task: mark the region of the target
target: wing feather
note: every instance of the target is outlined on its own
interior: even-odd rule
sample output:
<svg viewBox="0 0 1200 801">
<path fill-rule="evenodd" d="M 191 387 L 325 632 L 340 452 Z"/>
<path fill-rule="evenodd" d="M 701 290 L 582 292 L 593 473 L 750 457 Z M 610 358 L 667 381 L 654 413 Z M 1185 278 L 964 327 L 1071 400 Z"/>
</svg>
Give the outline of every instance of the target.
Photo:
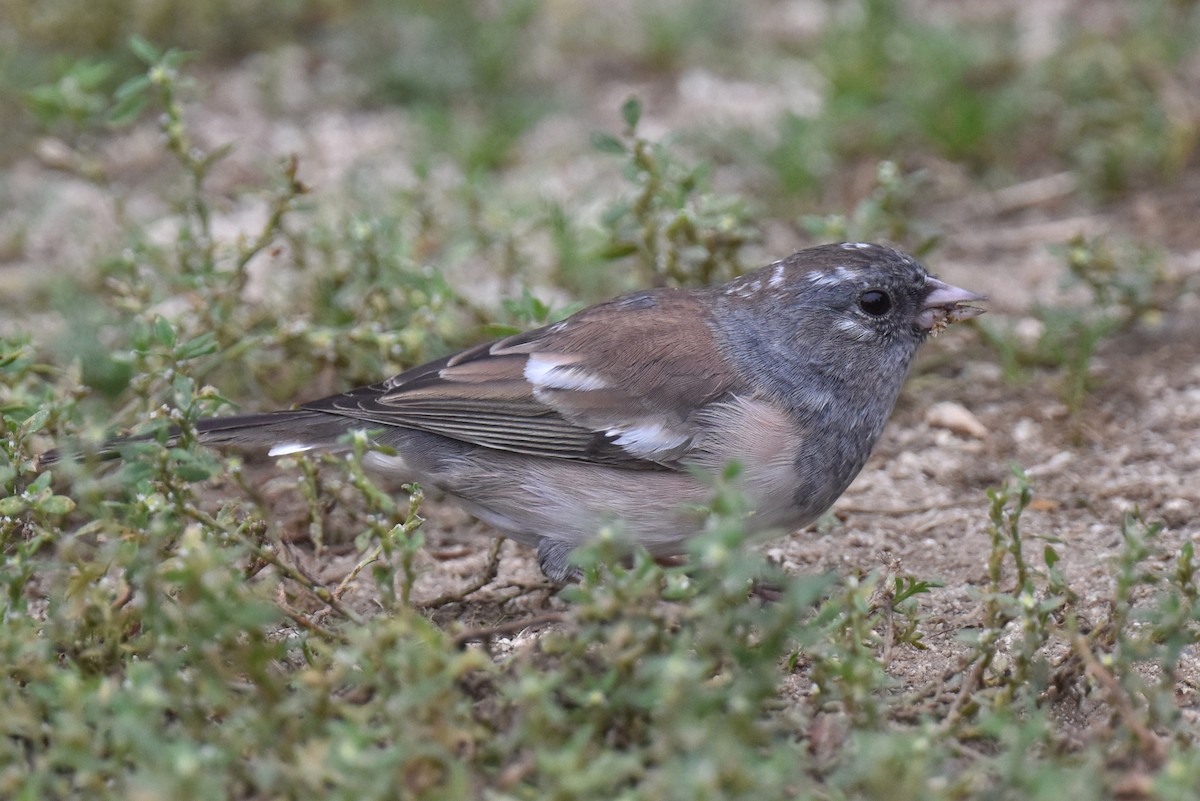
<svg viewBox="0 0 1200 801">
<path fill-rule="evenodd" d="M 483 447 L 535 456 L 589 461 L 636 469 L 675 469 L 694 440 L 695 411 L 743 387 L 723 366 L 705 308 L 693 297 L 671 290 L 657 290 L 601 304 L 553 325 L 471 348 L 407 371 L 384 382 L 304 404 L 301 408 L 349 416 L 372 424 L 416 429 Z"/>
</svg>

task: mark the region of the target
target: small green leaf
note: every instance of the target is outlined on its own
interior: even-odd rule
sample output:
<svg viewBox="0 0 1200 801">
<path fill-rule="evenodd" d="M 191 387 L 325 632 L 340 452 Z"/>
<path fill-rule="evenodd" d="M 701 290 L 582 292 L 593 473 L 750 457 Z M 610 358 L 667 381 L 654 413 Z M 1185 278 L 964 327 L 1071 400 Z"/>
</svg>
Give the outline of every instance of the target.
<svg viewBox="0 0 1200 801">
<path fill-rule="evenodd" d="M 153 333 L 155 338 L 158 343 L 166 347 L 171 348 L 175 346 L 177 339 L 176 334 L 170 323 L 163 317 L 159 316 L 154 319 L 153 326 Z"/>
<path fill-rule="evenodd" d="M 149 65 L 156 63 L 161 59 L 161 52 L 156 48 L 146 39 L 138 35 L 134 35 L 130 37 L 128 44 L 130 49 L 138 59 Z"/>
<path fill-rule="evenodd" d="M 187 375 L 182 373 L 176 373 L 171 383 L 172 390 L 175 394 L 176 403 L 182 408 L 186 408 L 194 402 L 195 383 L 194 379 Z"/>
<path fill-rule="evenodd" d="M 39 501 L 35 504 L 37 509 L 45 514 L 59 516 L 67 514 L 73 511 L 76 505 L 74 500 L 69 497 L 61 495 L 53 495 Z"/>
<path fill-rule="evenodd" d="M 182 448 L 170 448 L 170 453 L 175 461 L 172 471 L 179 477 L 188 482 L 198 482 L 205 481 L 213 475 L 214 471 L 210 466 L 199 459 L 192 453 Z"/>
<path fill-rule="evenodd" d="M 1043 601 L 1038 604 L 1038 611 L 1043 614 L 1048 614 L 1060 608 L 1066 604 L 1066 598 L 1059 596 L 1054 596 Z"/>
<path fill-rule="evenodd" d="M 39 431 L 44 428 L 49 418 L 50 412 L 49 408 L 44 406 L 40 408 L 22 423 L 20 428 L 23 435 L 27 435 Z"/>
<path fill-rule="evenodd" d="M 30 495 L 35 495 L 48 489 L 52 474 L 49 472 L 42 472 L 29 486 L 26 491 Z"/>
<path fill-rule="evenodd" d="M 235 146 L 233 142 L 228 142 L 215 148 L 204 157 L 200 165 L 200 169 L 207 171 L 216 163 L 225 158 L 233 151 Z"/>
<path fill-rule="evenodd" d="M 117 101 L 109 111 L 107 116 L 108 124 L 119 127 L 129 125 L 139 117 L 147 102 L 148 98 L 142 90 L 149 85 L 149 79 L 145 76 L 140 76 L 127 82 L 118 88 L 115 96 Z"/>
<path fill-rule="evenodd" d="M 626 145 L 617 137 L 611 134 L 604 132 L 592 132 L 590 139 L 592 147 L 598 151 L 618 155 L 623 155 L 626 151 Z"/>
<path fill-rule="evenodd" d="M 178 68 L 195 57 L 196 53 L 193 51 L 186 51 L 175 48 L 171 48 L 162 56 L 162 63 L 167 67 L 173 70 Z"/>
<path fill-rule="evenodd" d="M 20 496 L 10 496 L 0 499 L 0 516 L 9 516 L 18 514 L 25 509 L 25 500 Z"/>
<path fill-rule="evenodd" d="M 631 97 L 621 106 L 621 114 L 628 127 L 632 130 L 636 128 L 640 120 L 641 112 L 642 111 L 640 101 L 637 97 Z"/>
<path fill-rule="evenodd" d="M 610 228 L 614 228 L 621 222 L 622 218 L 632 213 L 632 207 L 629 203 L 618 202 L 602 213 L 601 221 L 604 226 Z"/>
<path fill-rule="evenodd" d="M 603 249 L 598 254 L 600 258 L 608 260 L 614 260 L 635 254 L 637 251 L 637 247 L 636 243 L 630 242 L 613 242 Z"/>
<path fill-rule="evenodd" d="M 215 333 L 209 332 L 200 335 L 178 346 L 176 350 L 176 356 L 181 360 L 186 360 L 213 353 L 218 349 Z"/>
<path fill-rule="evenodd" d="M 178 477 L 187 482 L 194 483 L 205 481 L 213 475 L 213 471 L 197 463 L 191 463 L 189 464 L 180 464 L 175 467 L 174 471 Z"/>
<path fill-rule="evenodd" d="M 140 95 L 152 84 L 149 77 L 143 74 L 131 78 L 120 85 L 114 92 L 114 98 L 118 100 L 125 100 L 133 96 Z"/>
<path fill-rule="evenodd" d="M 79 61 L 73 65 L 67 73 L 67 77 L 71 78 L 79 88 L 89 92 L 98 89 L 108 78 L 114 70 L 113 64 L 106 62 Z"/>
</svg>

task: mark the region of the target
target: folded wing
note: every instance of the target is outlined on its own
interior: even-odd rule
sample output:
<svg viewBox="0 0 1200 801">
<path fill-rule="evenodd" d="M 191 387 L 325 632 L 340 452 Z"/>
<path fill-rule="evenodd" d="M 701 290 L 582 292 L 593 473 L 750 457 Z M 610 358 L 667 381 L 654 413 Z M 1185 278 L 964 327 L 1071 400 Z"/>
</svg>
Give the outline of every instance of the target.
<svg viewBox="0 0 1200 801">
<path fill-rule="evenodd" d="M 378 384 L 301 405 L 302 409 L 343 415 L 381 426 L 413 428 L 484 447 L 532 456 L 590 461 L 632 469 L 676 469 L 694 441 L 695 411 L 742 389 L 741 382 L 722 365 L 704 307 L 693 298 L 669 289 L 624 297 L 584 311 L 560 323 L 476 347 L 412 369 Z"/>
</svg>

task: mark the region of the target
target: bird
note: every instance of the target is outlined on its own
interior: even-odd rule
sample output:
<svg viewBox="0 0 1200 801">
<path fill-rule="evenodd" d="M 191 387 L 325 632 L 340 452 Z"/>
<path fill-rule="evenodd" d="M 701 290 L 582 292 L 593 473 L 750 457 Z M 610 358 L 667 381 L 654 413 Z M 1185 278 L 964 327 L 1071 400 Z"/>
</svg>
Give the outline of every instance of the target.
<svg viewBox="0 0 1200 801">
<path fill-rule="evenodd" d="M 704 525 L 702 509 L 711 504 L 715 477 L 736 464 L 734 482 L 746 501 L 748 533 L 782 533 L 808 525 L 829 509 L 862 469 L 889 419 L 919 345 L 951 323 L 982 315 L 985 297 L 935 278 L 914 258 L 886 245 L 848 242 L 811 247 L 720 285 L 692 289 L 658 288 L 628 294 L 583 309 L 556 323 L 475 346 L 418 366 L 378 383 L 300 404 L 289 410 L 205 418 L 196 423 L 197 438 L 208 446 L 266 450 L 269 456 L 349 449 L 349 432 L 367 429 L 378 447 L 365 455 L 364 466 L 390 477 L 436 489 L 491 526 L 535 550 L 542 573 L 559 584 L 578 576 L 571 552 L 610 525 L 657 557 L 679 556 Z"/>
</svg>

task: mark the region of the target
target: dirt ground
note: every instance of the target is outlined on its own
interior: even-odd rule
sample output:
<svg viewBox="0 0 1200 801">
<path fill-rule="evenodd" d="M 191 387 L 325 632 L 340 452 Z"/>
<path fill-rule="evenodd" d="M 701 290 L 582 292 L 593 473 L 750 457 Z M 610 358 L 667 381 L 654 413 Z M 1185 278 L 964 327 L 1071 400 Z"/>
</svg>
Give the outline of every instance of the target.
<svg viewBox="0 0 1200 801">
<path fill-rule="evenodd" d="M 1057 537 L 1065 573 L 1087 608 L 1110 594 L 1110 566 L 1120 547 L 1120 519 L 1135 506 L 1149 519 L 1166 521 L 1168 542 L 1200 541 L 1200 311 L 1194 299 L 1154 330 L 1136 330 L 1102 346 L 1093 363 L 1094 389 L 1075 418 L 1060 399 L 1056 375 L 1035 373 L 1019 384 L 1006 381 L 994 357 L 969 330 L 952 330 L 928 344 L 881 443 L 864 471 L 834 508 L 835 523 L 796 532 L 763 546 L 770 556 L 792 572 L 864 573 L 897 559 L 903 572 L 944 583 L 921 599 L 927 651 L 899 649 L 890 668 L 901 686 L 918 687 L 950 666 L 961 649 L 955 633 L 976 623 L 989 546 L 986 489 L 1000 485 L 1012 464 L 1024 466 L 1035 487 L 1035 502 L 1025 516 L 1025 532 Z M 1052 185 L 1025 186 L 1007 194 L 948 197 L 922 213 L 944 229 L 943 246 L 927 261 L 933 271 L 955 283 L 989 295 L 991 318 L 1032 322 L 1031 308 L 1063 299 L 1061 262 L 1045 250 L 1077 233 L 1127 233 L 1162 246 L 1170 272 L 1200 274 L 1200 175 L 1190 175 L 1171 187 L 1097 210 L 1083 207 Z M 268 115 L 253 63 L 203 81 L 211 92 L 192 113 L 205 145 L 237 139 L 239 147 L 214 177 L 217 191 L 260 180 L 259 166 L 289 152 L 298 152 L 305 180 L 324 193 L 369 173 L 382 193 L 410 184 L 411 174 L 398 158 L 408 123 L 400 112 L 341 110 L 324 106 L 322 85 L 303 86 L 304 66 L 298 62 L 278 68 L 288 92 L 284 113 Z M 39 264 L 81 264 L 113 244 L 120 226 L 108 192 L 55 167 L 53 143 L 44 143 L 37 156 L 12 167 L 6 193 L 28 200 L 17 213 L 27 233 L 22 257 L 0 268 L 10 291 L 38 281 Z M 419 603 L 465 585 L 480 574 L 492 540 L 487 528 L 448 504 L 432 501 L 425 507 L 427 548 L 415 597 Z M 538 615 L 561 603 L 545 588 L 530 551 L 506 542 L 497 578 L 465 604 L 446 605 L 434 618 L 471 624 Z M 151 193 L 136 190 L 139 183 L 152 184 L 165 165 L 156 134 L 147 126 L 103 145 L 99 152 L 110 186 L 121 186 L 128 197 L 123 214 L 149 220 L 163 213 Z M 514 180 L 533 187 L 557 177 L 560 156 L 597 127 L 615 129 L 618 100 L 645 87 L 618 82 L 594 88 L 597 109 L 614 110 L 589 120 L 550 117 L 538 126 L 530 169 Z M 681 84 L 653 87 L 649 126 L 668 128 L 696 113 Z M 784 232 L 767 231 L 763 263 L 801 246 Z M 220 223 L 227 232 L 250 226 L 259 215 L 256 208 L 229 208 Z M 930 411 L 943 401 L 955 404 L 978 424 L 942 422 Z M 351 557 L 334 557 L 309 567 L 333 580 L 346 573 Z M 369 592 L 364 588 L 357 601 L 369 612 Z"/>
</svg>

